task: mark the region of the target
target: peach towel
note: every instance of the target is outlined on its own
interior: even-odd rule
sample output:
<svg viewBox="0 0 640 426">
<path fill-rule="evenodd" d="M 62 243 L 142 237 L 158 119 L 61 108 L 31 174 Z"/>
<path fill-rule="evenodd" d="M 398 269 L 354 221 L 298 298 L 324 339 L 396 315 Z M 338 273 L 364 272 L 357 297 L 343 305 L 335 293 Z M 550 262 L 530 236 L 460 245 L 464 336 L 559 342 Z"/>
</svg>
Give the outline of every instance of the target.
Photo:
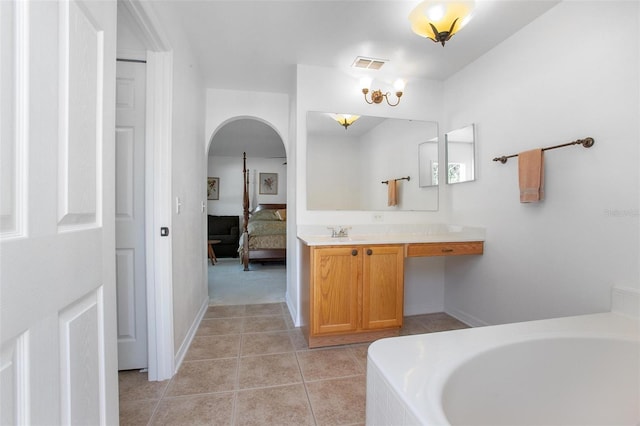
<svg viewBox="0 0 640 426">
<path fill-rule="evenodd" d="M 397 180 L 389 180 L 388 183 L 388 206 L 396 206 L 398 203 L 397 184 Z"/>
<path fill-rule="evenodd" d="M 520 203 L 528 203 L 541 201 L 544 196 L 544 161 L 542 148 L 523 152 L 518 154 L 519 175 Z"/>
</svg>

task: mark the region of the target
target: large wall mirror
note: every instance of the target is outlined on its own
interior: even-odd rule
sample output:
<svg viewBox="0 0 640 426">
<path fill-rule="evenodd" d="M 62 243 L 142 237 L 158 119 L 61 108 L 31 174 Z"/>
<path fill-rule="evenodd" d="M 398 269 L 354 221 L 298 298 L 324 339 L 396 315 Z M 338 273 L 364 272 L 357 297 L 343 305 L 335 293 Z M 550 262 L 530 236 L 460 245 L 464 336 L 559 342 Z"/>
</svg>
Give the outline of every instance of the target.
<svg viewBox="0 0 640 426">
<path fill-rule="evenodd" d="M 332 113 L 316 112 L 307 112 L 307 209 L 313 210 L 428 211 L 438 210 L 438 188 L 432 177 L 433 166 L 437 167 L 438 149 L 438 126 L 436 122 L 364 116 L 346 127 L 334 119 Z M 398 201 L 396 206 L 388 206 L 389 186 L 382 182 L 409 177 L 405 180 L 398 180 L 396 185 Z"/>
<path fill-rule="evenodd" d="M 466 182 L 475 180 L 475 125 L 471 124 L 462 128 L 451 131 L 445 134 L 445 139 L 447 171 L 447 183 L 450 184 Z"/>
</svg>

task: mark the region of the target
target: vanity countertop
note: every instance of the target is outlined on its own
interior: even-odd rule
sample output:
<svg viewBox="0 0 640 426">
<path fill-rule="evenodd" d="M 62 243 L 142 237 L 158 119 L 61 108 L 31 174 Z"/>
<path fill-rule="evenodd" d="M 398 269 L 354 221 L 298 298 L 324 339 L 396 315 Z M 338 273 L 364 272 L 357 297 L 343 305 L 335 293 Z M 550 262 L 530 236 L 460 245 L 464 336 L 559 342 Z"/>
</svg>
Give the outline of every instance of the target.
<svg viewBox="0 0 640 426">
<path fill-rule="evenodd" d="M 439 225 L 393 225 L 376 227 L 372 226 L 355 226 L 349 230 L 349 237 L 331 237 L 329 230 L 324 235 L 316 230 L 299 230 L 297 237 L 305 244 L 309 246 L 361 245 L 386 244 L 407 244 L 485 241 L 485 232 L 484 228 L 437 224 Z"/>
</svg>

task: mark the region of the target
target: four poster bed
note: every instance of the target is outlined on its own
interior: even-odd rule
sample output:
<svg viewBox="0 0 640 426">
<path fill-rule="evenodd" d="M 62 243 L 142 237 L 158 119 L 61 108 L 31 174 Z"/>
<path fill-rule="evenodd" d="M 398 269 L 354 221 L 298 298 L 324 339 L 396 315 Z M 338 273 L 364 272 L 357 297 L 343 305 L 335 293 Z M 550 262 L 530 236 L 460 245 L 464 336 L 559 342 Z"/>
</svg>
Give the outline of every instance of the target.
<svg viewBox="0 0 640 426">
<path fill-rule="evenodd" d="M 246 166 L 246 153 L 243 153 L 243 230 L 239 250 L 245 271 L 249 270 L 249 261 L 286 261 L 286 204 L 260 204 L 251 212 L 249 206 L 249 172 Z"/>
</svg>

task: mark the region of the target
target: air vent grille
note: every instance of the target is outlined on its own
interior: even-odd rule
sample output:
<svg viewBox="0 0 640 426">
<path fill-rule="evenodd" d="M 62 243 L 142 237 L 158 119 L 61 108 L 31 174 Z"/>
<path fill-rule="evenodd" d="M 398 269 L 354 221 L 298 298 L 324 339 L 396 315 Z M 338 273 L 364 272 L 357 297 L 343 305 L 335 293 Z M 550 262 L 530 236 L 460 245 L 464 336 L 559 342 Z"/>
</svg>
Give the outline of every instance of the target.
<svg viewBox="0 0 640 426">
<path fill-rule="evenodd" d="M 352 67 L 362 69 L 379 70 L 388 60 L 384 59 L 372 58 L 363 57 L 359 56 L 353 61 Z"/>
</svg>

